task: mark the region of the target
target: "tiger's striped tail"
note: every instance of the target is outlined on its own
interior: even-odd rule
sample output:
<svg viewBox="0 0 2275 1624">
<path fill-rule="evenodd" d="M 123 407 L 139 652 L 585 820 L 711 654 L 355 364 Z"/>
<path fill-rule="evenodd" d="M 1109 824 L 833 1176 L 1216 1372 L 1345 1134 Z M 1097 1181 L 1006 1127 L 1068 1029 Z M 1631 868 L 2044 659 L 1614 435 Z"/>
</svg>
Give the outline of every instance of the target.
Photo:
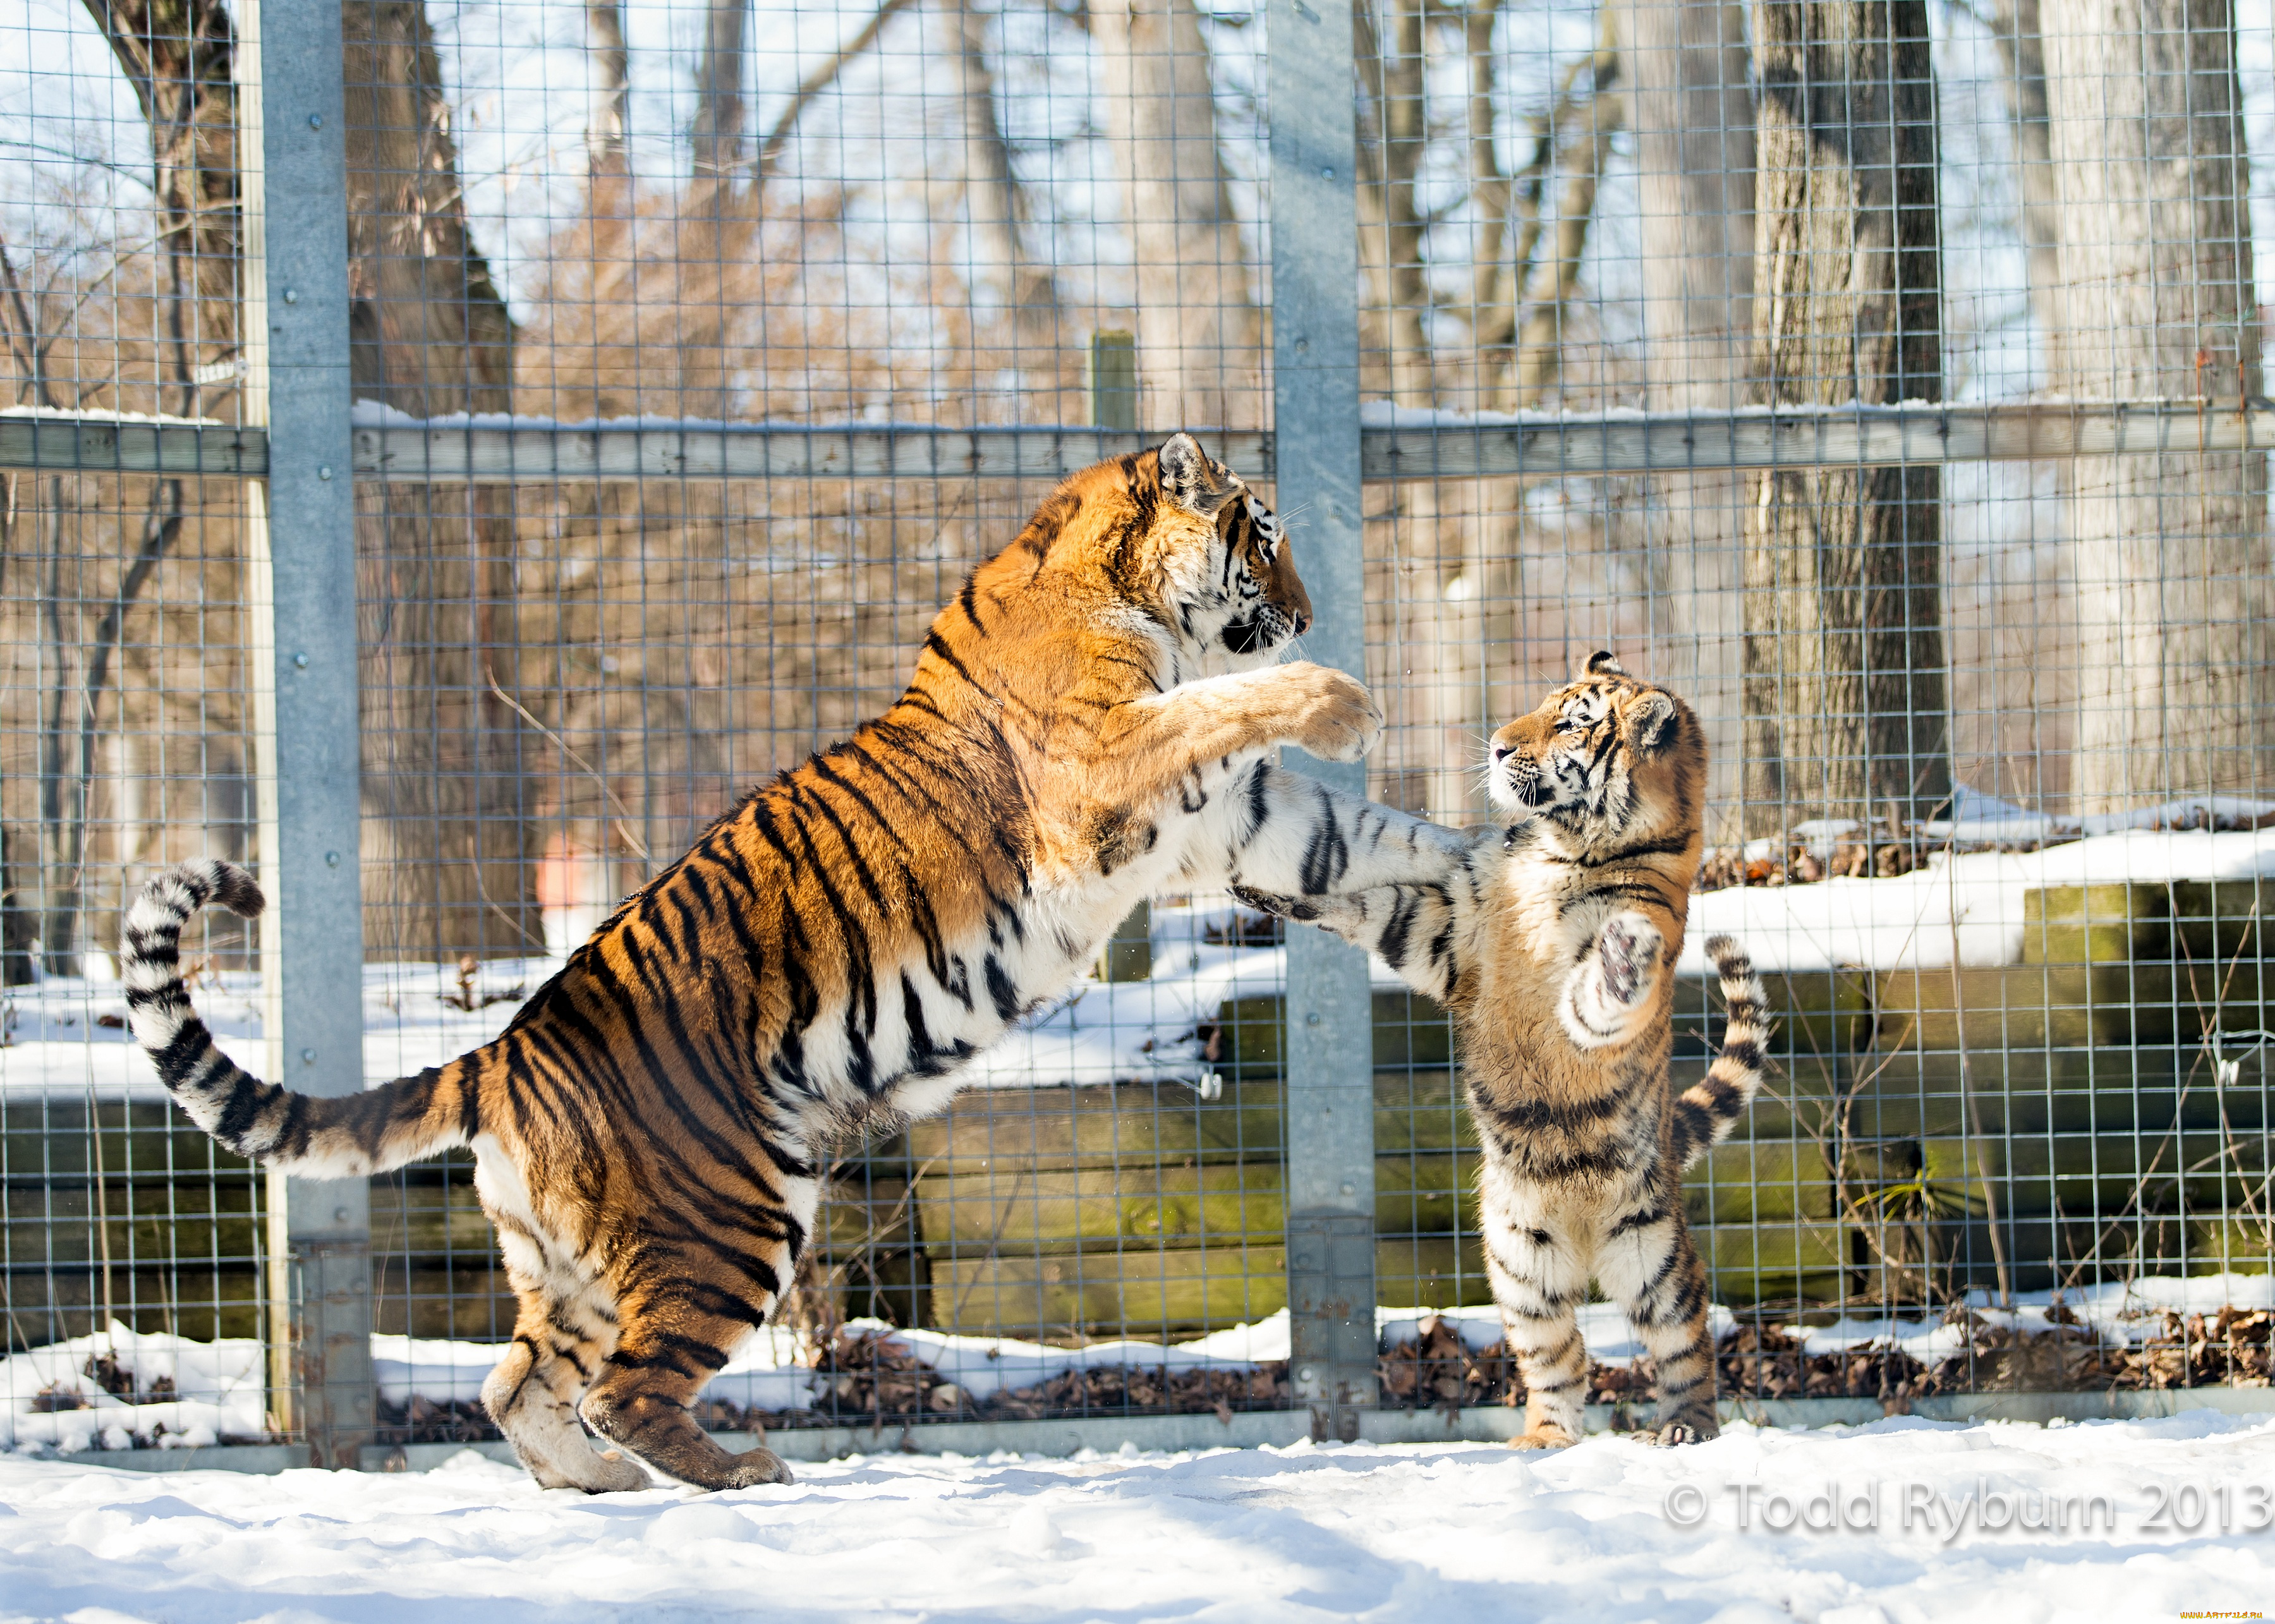
<svg viewBox="0 0 2275 1624">
<path fill-rule="evenodd" d="M 266 899 L 250 874 L 234 864 L 210 860 L 178 864 L 146 885 L 128 910 L 122 938 L 121 966 L 133 1036 L 152 1059 L 170 1094 L 200 1126 L 230 1151 L 251 1159 L 314 1178 L 354 1177 L 388 1170 L 469 1141 L 476 1129 L 472 1056 L 356 1095 L 327 1099 L 299 1093 L 255 1078 L 222 1051 L 193 1006 L 180 971 L 179 940 L 184 926 L 207 903 L 215 901 L 248 920 L 262 913 Z"/>
<path fill-rule="evenodd" d="M 1765 1015 L 1766 993 L 1744 948 L 1732 937 L 1719 934 L 1705 940 L 1704 950 L 1715 965 L 1727 1006 L 1725 1035 L 1719 1051 L 1703 1080 L 1681 1094 L 1673 1104 L 1673 1153 L 1677 1166 L 1687 1167 L 1712 1145 L 1726 1137 L 1750 1104 L 1765 1077 L 1765 1050 L 1772 1031 Z"/>
</svg>

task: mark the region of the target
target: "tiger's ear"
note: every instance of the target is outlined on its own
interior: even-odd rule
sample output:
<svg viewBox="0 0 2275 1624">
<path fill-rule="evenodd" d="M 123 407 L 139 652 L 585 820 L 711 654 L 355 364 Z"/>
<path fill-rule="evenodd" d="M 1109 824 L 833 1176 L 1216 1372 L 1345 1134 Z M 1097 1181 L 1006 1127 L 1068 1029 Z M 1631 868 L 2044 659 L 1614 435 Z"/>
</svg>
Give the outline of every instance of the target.
<svg viewBox="0 0 2275 1624">
<path fill-rule="evenodd" d="M 1626 676 L 1624 668 L 1611 652 L 1600 650 L 1591 654 L 1584 662 L 1578 675 L 1582 677 L 1601 675 Z"/>
<path fill-rule="evenodd" d="M 1678 706 L 1673 696 L 1661 691 L 1645 693 L 1629 714 L 1629 738 L 1638 753 L 1648 756 L 1659 753 L 1674 744 L 1679 733 Z"/>
<path fill-rule="evenodd" d="M 1180 432 L 1163 443 L 1157 455 L 1161 488 L 1178 507 L 1204 518 L 1213 517 L 1231 496 L 1236 486 L 1228 480 L 1219 481 L 1215 466 L 1190 434 Z"/>
</svg>

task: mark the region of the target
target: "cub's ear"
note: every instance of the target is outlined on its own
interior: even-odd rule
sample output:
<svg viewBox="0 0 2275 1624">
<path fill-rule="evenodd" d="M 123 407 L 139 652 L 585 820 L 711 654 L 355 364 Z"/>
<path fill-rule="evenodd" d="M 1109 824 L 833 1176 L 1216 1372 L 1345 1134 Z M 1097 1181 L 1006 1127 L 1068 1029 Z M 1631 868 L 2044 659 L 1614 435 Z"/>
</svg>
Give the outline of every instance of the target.
<svg viewBox="0 0 2275 1624">
<path fill-rule="evenodd" d="M 1190 434 L 1180 432 L 1163 443 L 1158 453 L 1160 480 L 1164 491 L 1176 505 L 1201 517 L 1213 517 L 1237 488 L 1230 478 L 1219 478 L 1221 472 Z"/>
<path fill-rule="evenodd" d="M 1644 696 L 1629 713 L 1629 731 L 1634 748 L 1641 754 L 1648 756 L 1659 754 L 1674 743 L 1680 732 L 1678 704 L 1672 696 L 1661 691 L 1651 691 Z"/>
<path fill-rule="evenodd" d="M 1584 662 L 1579 675 L 1583 677 L 1599 675 L 1627 676 L 1624 668 L 1611 652 L 1599 650 L 1591 654 Z"/>
</svg>

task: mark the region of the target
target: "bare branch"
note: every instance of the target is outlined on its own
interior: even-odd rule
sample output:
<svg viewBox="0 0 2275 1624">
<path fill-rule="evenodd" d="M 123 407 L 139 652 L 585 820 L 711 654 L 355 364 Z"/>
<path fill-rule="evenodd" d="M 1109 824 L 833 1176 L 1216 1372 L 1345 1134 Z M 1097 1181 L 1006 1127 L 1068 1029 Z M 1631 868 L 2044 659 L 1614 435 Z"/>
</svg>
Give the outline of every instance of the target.
<svg viewBox="0 0 2275 1624">
<path fill-rule="evenodd" d="M 765 140 L 759 156 L 756 173 L 757 184 L 762 185 L 775 171 L 796 124 L 808 106 L 836 79 L 843 71 L 873 45 L 887 23 L 915 4 L 915 0 L 885 0 L 876 13 L 840 50 L 802 81 Z"/>
</svg>

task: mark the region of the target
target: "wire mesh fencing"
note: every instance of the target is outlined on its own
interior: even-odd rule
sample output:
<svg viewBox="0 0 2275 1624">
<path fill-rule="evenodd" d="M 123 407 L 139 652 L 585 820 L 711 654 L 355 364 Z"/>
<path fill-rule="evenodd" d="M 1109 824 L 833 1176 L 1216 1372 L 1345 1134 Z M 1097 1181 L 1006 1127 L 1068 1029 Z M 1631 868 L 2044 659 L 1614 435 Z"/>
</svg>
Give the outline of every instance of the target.
<svg viewBox="0 0 2275 1624">
<path fill-rule="evenodd" d="M 1374 799 L 1453 826 L 1484 825 L 1482 741 L 1603 646 L 1697 707 L 1714 759 L 1678 1013 L 1677 1084 L 1699 1075 L 1721 1028 L 1696 943 L 1727 929 L 1765 970 L 1779 1023 L 1773 1084 L 1685 1188 L 1713 1284 L 1727 1396 L 1905 1402 L 1957 1394 L 2264 1384 L 2271 1236 L 2260 883 L 2275 835 L 2259 259 L 2275 48 L 2264 6 L 1815 0 L 1360 0 L 1355 11 L 1134 4 L 349 1 L 331 112 L 285 94 L 278 22 L 210 0 L 174 10 L 11 0 L 0 76 L 6 682 L 0 694 L 0 1181 L 5 1181 L 11 1438 L 20 1445 L 296 1437 L 314 1296 L 369 1329 L 376 1406 L 345 1431 L 383 1447 L 493 1437 L 476 1395 L 516 1311 L 465 1152 L 374 1180 L 367 1212 L 234 1164 L 173 1111 L 125 1033 L 114 954 L 124 899 L 169 861 L 203 854 L 349 873 L 360 897 L 359 1061 L 297 1037 L 283 938 L 208 917 L 193 957 L 200 1009 L 254 1069 L 345 1088 L 431 1066 L 495 1035 L 578 942 L 748 789 L 889 704 L 934 613 L 1069 470 L 1190 427 L 1287 513 L 1310 575 L 1345 521 L 1278 429 L 1299 404 L 1363 482 L 1349 542 L 1366 677 L 1392 722 L 1365 774 Z M 982 1058 L 949 1111 L 843 1146 L 812 1249 L 780 1313 L 707 1390 L 722 1429 L 1274 1411 L 1320 1401 L 1306 1333 L 1325 1278 L 1375 1325 L 1362 1409 L 1514 1404 L 1523 1394 L 1485 1278 L 1458 1033 L 1378 963 L 1342 1063 L 1373 1096 L 1316 1210 L 1315 961 L 1225 895 L 1164 895 L 1122 926 L 1087 979 Z M 357 829 L 295 813 L 293 672 L 348 652 L 269 586 L 308 490 L 351 488 L 354 729 Z M 314 304 L 346 370 L 339 465 L 302 466 L 294 323 Z M 1613 1310 L 1592 1308 L 1593 1393 L 1623 1417 L 1651 1379 Z M 292 250 L 313 216 L 344 238 L 344 287 L 306 291 Z M 1273 84 L 1350 86 L 1349 157 L 1317 157 L 1315 97 Z M 1334 390 L 1289 380 L 1334 343 L 1353 346 Z"/>
</svg>

